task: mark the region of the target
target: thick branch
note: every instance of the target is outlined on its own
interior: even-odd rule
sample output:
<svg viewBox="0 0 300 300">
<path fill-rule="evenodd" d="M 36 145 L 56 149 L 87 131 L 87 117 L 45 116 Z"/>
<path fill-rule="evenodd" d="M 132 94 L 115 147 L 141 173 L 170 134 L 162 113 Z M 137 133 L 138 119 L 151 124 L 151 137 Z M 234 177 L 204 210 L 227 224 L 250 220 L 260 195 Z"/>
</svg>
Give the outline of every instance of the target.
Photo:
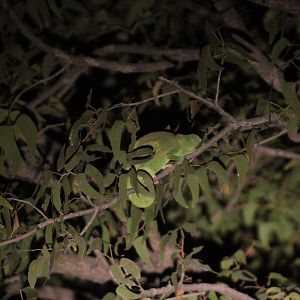
<svg viewBox="0 0 300 300">
<path fill-rule="evenodd" d="M 253 300 L 255 299 L 251 297 L 228 286 L 221 283 L 209 284 L 211 283 L 200 283 L 196 284 L 183 284 L 180 288 L 186 292 L 190 292 L 194 291 L 202 293 L 212 292 L 216 292 L 221 294 L 225 294 L 237 300 Z M 151 288 L 153 289 L 143 291 L 142 296 L 145 297 L 154 297 L 157 295 L 167 294 L 175 292 L 175 290 L 174 286 L 170 285 L 168 285 L 168 286 L 160 288 Z"/>
<path fill-rule="evenodd" d="M 138 45 L 109 45 L 102 48 L 96 49 L 93 53 L 99 56 L 105 56 L 113 54 L 125 53 L 132 54 L 139 54 L 147 56 L 157 56 L 159 55 L 164 56 L 172 60 L 180 62 L 197 61 L 200 57 L 200 53 L 198 49 L 173 49 L 163 48 L 149 47 L 145 47 Z"/>
<path fill-rule="evenodd" d="M 52 55 L 70 64 L 81 66 L 89 66 L 93 67 L 100 68 L 112 71 L 117 71 L 123 73 L 146 72 L 153 72 L 166 69 L 171 68 L 175 66 L 174 64 L 166 61 L 153 62 L 147 63 L 134 63 L 122 64 L 115 61 L 106 60 L 98 58 L 94 58 L 89 56 L 76 56 L 68 53 L 58 48 L 50 46 L 35 35 L 32 32 L 19 18 L 10 6 L 6 0 L 1 0 L 0 5 L 9 11 L 10 16 L 14 22 L 20 32 L 29 40 L 39 48 L 47 53 Z"/>
</svg>

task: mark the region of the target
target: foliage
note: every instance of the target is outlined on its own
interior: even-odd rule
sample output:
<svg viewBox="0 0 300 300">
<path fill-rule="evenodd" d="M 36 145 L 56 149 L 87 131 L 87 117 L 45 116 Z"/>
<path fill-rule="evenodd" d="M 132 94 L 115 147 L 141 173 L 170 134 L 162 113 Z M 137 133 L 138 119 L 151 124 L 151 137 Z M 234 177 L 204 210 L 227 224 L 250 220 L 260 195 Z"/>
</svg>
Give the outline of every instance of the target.
<svg viewBox="0 0 300 300">
<path fill-rule="evenodd" d="M 300 275 L 300 189 L 299 123 L 300 119 L 299 78 L 299 5 L 291 0 L 286 9 L 271 1 L 249 1 L 232 3 L 226 0 L 198 1 L 140 0 L 136 1 L 78 0 L 37 0 L 12 1 L 0 0 L 1 50 L 0 63 L 0 262 L 1 300 L 18 297 L 54 299 L 49 290 L 63 294 L 63 290 L 73 290 L 72 298 L 107 299 L 300 299 L 300 287 L 296 285 Z M 91 290 L 90 281 L 96 285 Z"/>
</svg>

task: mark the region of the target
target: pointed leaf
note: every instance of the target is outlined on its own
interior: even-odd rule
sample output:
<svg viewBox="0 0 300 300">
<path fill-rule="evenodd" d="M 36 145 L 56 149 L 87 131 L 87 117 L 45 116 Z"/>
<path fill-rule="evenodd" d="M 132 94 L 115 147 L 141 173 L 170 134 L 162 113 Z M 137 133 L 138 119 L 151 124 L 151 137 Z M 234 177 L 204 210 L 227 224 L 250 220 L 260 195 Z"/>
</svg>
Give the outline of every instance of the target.
<svg viewBox="0 0 300 300">
<path fill-rule="evenodd" d="M 291 107 L 294 111 L 297 116 L 297 120 L 299 120 L 300 116 L 300 101 L 297 95 L 296 89 L 297 85 L 295 82 L 283 82 L 282 85 L 282 92 L 288 105 L 292 106 Z"/>
<path fill-rule="evenodd" d="M 51 192 L 52 198 L 52 202 L 54 206 L 57 210 L 59 212 L 61 212 L 61 195 L 60 197 L 61 189 L 61 184 L 60 182 L 56 182 L 52 187 Z"/>
<path fill-rule="evenodd" d="M 133 245 L 136 251 L 139 256 L 148 266 L 152 266 L 152 264 L 146 242 L 143 237 L 144 236 L 140 236 L 134 241 Z"/>
<path fill-rule="evenodd" d="M 140 293 L 135 293 L 129 289 L 126 285 L 122 284 L 118 286 L 116 290 L 117 295 L 118 295 L 124 299 L 132 300 L 141 298 L 140 297 Z"/>
<path fill-rule="evenodd" d="M 130 273 L 133 277 L 134 278 L 139 280 L 141 278 L 141 274 L 140 269 L 132 260 L 126 258 L 122 258 L 120 262 L 120 266 L 124 268 L 129 275 Z"/>
<path fill-rule="evenodd" d="M 63 169 L 65 161 L 65 144 L 64 144 L 59 154 L 57 161 L 57 171 L 61 171 Z"/>
<path fill-rule="evenodd" d="M 241 154 L 234 156 L 233 159 L 235 163 L 237 171 L 237 173 L 239 185 L 241 185 L 244 181 L 246 177 L 248 171 L 249 165 L 249 160 L 242 154 Z"/>
<path fill-rule="evenodd" d="M 13 208 L 9 202 L 2 196 L 0 196 L 0 206 L 2 206 L 10 210 L 14 209 Z"/>
<path fill-rule="evenodd" d="M 36 148 L 37 136 L 38 133 L 35 124 L 31 119 L 31 118 L 24 114 L 21 114 L 17 119 L 15 123 L 15 126 L 19 129 L 26 141 L 29 149 L 32 152 L 34 152 Z"/>
<path fill-rule="evenodd" d="M 78 174 L 77 174 L 75 179 L 77 183 L 79 190 L 85 194 L 92 199 L 101 199 L 101 194 L 92 187 L 87 180 L 86 175 L 85 173 L 80 173 Z"/>
<path fill-rule="evenodd" d="M 6 125 L 2 125 L 1 127 L 0 125 L 0 135 L 1 137 L 0 142 L 0 146 L 3 150 L 5 155 L 5 159 L 9 159 L 12 163 L 12 167 L 16 170 L 25 166 L 25 163 L 22 157 L 15 138 L 15 132 L 14 127 Z"/>
<path fill-rule="evenodd" d="M 111 145 L 114 156 L 115 161 L 118 161 L 119 158 L 121 153 L 121 149 L 120 148 L 121 144 L 122 134 L 125 124 L 123 121 L 117 120 L 113 125 L 111 129 L 108 133 Z"/>
<path fill-rule="evenodd" d="M 207 170 L 206 168 L 201 168 L 196 171 L 196 174 L 198 178 L 200 186 L 208 200 L 211 202 L 213 201 L 212 193 L 208 179 Z"/>
<path fill-rule="evenodd" d="M 85 169 L 86 174 L 91 178 L 93 179 L 93 180 L 97 185 L 99 189 L 100 194 L 104 194 L 105 189 L 104 186 L 104 178 L 100 171 L 97 168 L 90 164 L 88 164 Z"/>
<path fill-rule="evenodd" d="M 274 63 L 278 60 L 281 53 L 289 44 L 289 40 L 284 37 L 283 37 L 278 41 L 276 42 L 272 50 L 271 57 L 273 63 Z"/>
</svg>

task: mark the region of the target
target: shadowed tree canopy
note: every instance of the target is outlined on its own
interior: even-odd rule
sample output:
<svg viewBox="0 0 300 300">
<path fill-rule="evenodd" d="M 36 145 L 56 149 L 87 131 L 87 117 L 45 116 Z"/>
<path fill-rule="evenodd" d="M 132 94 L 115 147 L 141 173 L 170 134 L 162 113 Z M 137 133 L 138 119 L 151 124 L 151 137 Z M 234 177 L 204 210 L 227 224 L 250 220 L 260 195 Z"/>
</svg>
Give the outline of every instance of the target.
<svg viewBox="0 0 300 300">
<path fill-rule="evenodd" d="M 0 299 L 106 299 L 181 299 L 300 300 L 300 133 L 299 129 L 300 113 L 299 83 L 300 57 L 300 2 L 295 0 L 250 0 L 246 1 L 214 0 L 86 0 L 0 0 Z"/>
</svg>

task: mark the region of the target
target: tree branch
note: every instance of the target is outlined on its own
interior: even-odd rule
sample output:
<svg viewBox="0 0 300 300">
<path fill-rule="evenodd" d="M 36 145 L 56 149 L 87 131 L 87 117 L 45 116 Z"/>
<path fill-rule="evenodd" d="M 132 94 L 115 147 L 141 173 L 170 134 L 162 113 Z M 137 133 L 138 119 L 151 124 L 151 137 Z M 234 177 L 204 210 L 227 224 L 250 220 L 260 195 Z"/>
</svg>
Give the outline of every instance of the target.
<svg viewBox="0 0 300 300">
<path fill-rule="evenodd" d="M 280 157 L 288 159 L 300 160 L 300 154 L 296 153 L 291 151 L 273 148 L 265 146 L 257 145 L 255 148 L 256 151 L 261 154 L 273 157 Z"/>
<path fill-rule="evenodd" d="M 96 49 L 93 53 L 99 56 L 107 56 L 113 54 L 125 53 L 130 54 L 139 54 L 147 56 L 164 56 L 172 60 L 180 62 L 197 61 L 200 57 L 200 53 L 198 49 L 171 49 L 165 48 L 149 47 L 145 47 L 138 45 L 108 45 L 104 47 Z"/>
<path fill-rule="evenodd" d="M 240 35 L 235 33 L 231 36 L 243 46 L 247 48 L 252 51 L 253 60 L 248 59 L 248 61 L 263 80 L 276 90 L 281 92 L 281 83 L 284 78 L 282 72 L 273 64 L 269 60 L 263 53 L 256 45 L 250 43 L 246 40 Z M 239 17 L 230 0 L 212 0 L 215 6 L 222 16 L 224 22 L 226 26 L 235 30 L 235 32 L 241 32 L 246 35 L 251 39 L 244 23 L 240 17 Z"/>
<path fill-rule="evenodd" d="M 244 120 L 232 123 L 223 128 L 220 132 L 198 148 L 192 153 L 186 156 L 186 160 L 191 161 L 211 147 L 213 145 L 229 134 L 238 129 L 242 131 L 250 130 L 254 127 L 264 124 L 268 123 L 276 125 L 282 125 L 282 121 L 280 116 L 274 113 L 269 116 L 262 116 Z M 112 198 L 110 202 L 102 203 L 95 207 L 80 211 L 67 214 L 61 217 L 49 219 L 36 225 L 33 229 L 26 233 L 11 239 L 0 242 L 0 247 L 5 246 L 16 243 L 37 233 L 38 230 L 42 230 L 47 226 L 52 224 L 61 222 L 94 213 L 95 209 L 98 209 L 100 213 L 107 209 L 111 207 L 119 201 L 119 196 L 117 195 Z M 154 183 L 158 184 L 160 180 L 170 175 L 174 170 L 176 165 L 180 164 L 182 162 L 180 160 L 174 164 L 164 169 L 160 172 L 154 177 Z M 128 190 L 128 195 L 133 193 L 133 189 Z"/>
<path fill-rule="evenodd" d="M 183 87 L 175 81 L 171 81 L 161 76 L 158 78 L 163 82 L 175 87 L 179 90 L 181 91 L 188 96 L 199 101 L 201 103 L 205 105 L 209 108 L 215 111 L 223 117 L 227 122 L 231 123 L 235 123 L 237 122 L 234 117 L 222 109 L 218 104 L 213 102 L 198 95 L 191 91 L 186 88 Z"/>
<path fill-rule="evenodd" d="M 225 294 L 237 300 L 253 300 L 255 299 L 226 285 L 221 283 L 216 283 L 212 284 L 208 283 L 199 283 L 197 284 L 183 284 L 181 288 L 183 291 L 188 292 L 195 291 L 203 293 L 211 292 L 216 292 L 221 294 Z M 144 297 L 154 297 L 158 295 L 173 293 L 176 291 L 174 286 L 170 285 L 167 286 L 159 288 L 151 288 L 153 289 L 143 291 L 141 296 Z"/>
<path fill-rule="evenodd" d="M 85 67 L 80 66 L 82 67 L 75 67 L 70 71 L 65 76 L 60 79 L 50 88 L 40 94 L 27 105 L 31 108 L 33 108 L 37 106 L 46 100 L 53 95 L 59 92 L 63 88 L 66 86 L 73 87 L 74 82 L 76 82 L 79 77 L 89 68 Z"/>
<path fill-rule="evenodd" d="M 52 55 L 59 59 L 63 60 L 70 64 L 81 66 L 88 66 L 93 67 L 100 68 L 112 71 L 117 71 L 123 73 L 146 72 L 153 72 L 163 70 L 176 66 L 170 62 L 164 61 L 145 63 L 134 63 L 122 64 L 115 61 L 106 60 L 98 58 L 94 58 L 89 56 L 78 56 L 70 54 L 58 48 L 50 46 L 35 35 L 32 32 L 19 18 L 12 8 L 9 5 L 7 0 L 1 0 L 0 5 L 8 11 L 12 20 L 13 20 L 19 31 L 29 40 L 35 45 L 39 48 L 47 53 Z"/>
</svg>

